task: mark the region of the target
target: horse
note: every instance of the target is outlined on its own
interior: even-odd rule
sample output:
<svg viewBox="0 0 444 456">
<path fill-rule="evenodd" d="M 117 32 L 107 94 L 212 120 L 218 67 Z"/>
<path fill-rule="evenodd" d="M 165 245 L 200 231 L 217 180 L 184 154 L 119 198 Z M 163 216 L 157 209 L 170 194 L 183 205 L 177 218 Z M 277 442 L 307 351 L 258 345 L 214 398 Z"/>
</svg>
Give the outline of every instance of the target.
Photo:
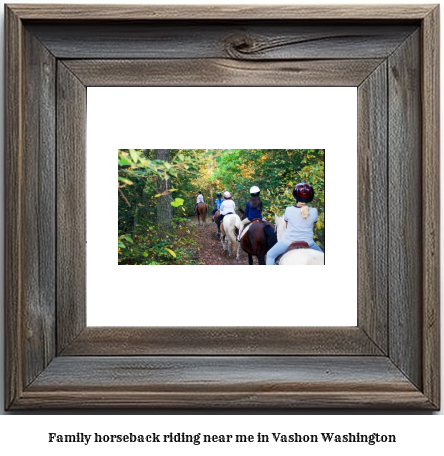
<svg viewBox="0 0 444 456">
<path fill-rule="evenodd" d="M 207 204 L 205 203 L 198 203 L 196 207 L 196 213 L 198 218 L 198 222 L 199 226 L 201 224 L 200 220 L 201 218 L 203 222 L 202 225 L 205 225 L 206 221 L 206 216 L 208 208 Z"/>
<path fill-rule="evenodd" d="M 236 214 L 229 214 L 224 216 L 221 225 L 221 231 L 220 238 L 222 245 L 224 251 L 228 251 L 228 255 L 231 256 L 233 248 L 233 245 L 237 245 L 236 236 L 236 227 L 238 231 L 240 227 L 240 217 Z M 238 243 L 236 255 L 236 259 L 239 259 L 240 246 Z"/>
<path fill-rule="evenodd" d="M 253 221 L 248 227 L 248 231 L 242 236 L 240 244 L 242 248 L 248 255 L 249 265 L 253 265 L 253 255 L 257 257 L 259 265 L 265 265 L 265 258 L 267 251 L 271 249 L 277 242 L 277 237 L 273 225 L 268 222 L 262 221 Z"/>
<path fill-rule="evenodd" d="M 297 249 L 288 251 L 281 256 L 279 263 L 279 265 L 324 265 L 324 253 L 310 248 L 297 248 Z M 278 242 L 284 238 L 286 228 L 286 224 L 283 217 L 275 215 L 275 222 Z"/>
<path fill-rule="evenodd" d="M 214 214 L 213 218 L 215 223 L 217 228 L 217 224 L 218 218 L 220 214 L 220 210 L 218 208 L 217 210 Z M 219 228 L 216 235 L 220 237 L 220 233 L 221 235 Z"/>
<path fill-rule="evenodd" d="M 298 249 L 289 251 L 282 256 L 279 262 L 279 265 L 324 265 L 324 254 L 316 250 L 309 248 Z"/>
</svg>

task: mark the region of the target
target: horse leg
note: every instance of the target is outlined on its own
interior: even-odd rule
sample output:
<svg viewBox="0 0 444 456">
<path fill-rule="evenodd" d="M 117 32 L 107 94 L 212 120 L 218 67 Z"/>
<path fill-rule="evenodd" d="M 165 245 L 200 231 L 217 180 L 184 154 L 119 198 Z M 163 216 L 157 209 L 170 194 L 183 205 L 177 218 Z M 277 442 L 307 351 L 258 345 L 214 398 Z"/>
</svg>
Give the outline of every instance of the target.
<svg viewBox="0 0 444 456">
<path fill-rule="evenodd" d="M 227 241 L 227 245 L 228 255 L 231 256 L 232 252 L 232 246 L 231 233 L 227 233 L 226 239 Z"/>
<path fill-rule="evenodd" d="M 235 231 L 236 227 L 234 226 L 232 226 L 228 235 L 230 242 L 230 257 L 232 253 L 234 255 L 235 246 L 237 245 L 238 249 L 240 246 L 236 240 L 236 236 Z M 237 260 L 237 255 L 236 258 Z"/>
<path fill-rule="evenodd" d="M 266 265 L 265 258 L 263 255 L 259 255 L 257 256 L 259 265 Z"/>
<path fill-rule="evenodd" d="M 249 265 L 253 265 L 253 256 L 249 253 L 248 252 L 248 257 Z"/>
<path fill-rule="evenodd" d="M 227 250 L 228 256 L 230 252 L 229 251 L 229 243 L 228 236 L 229 235 L 225 234 L 224 239 L 224 249 L 226 252 Z"/>
<path fill-rule="evenodd" d="M 240 256 L 240 243 L 237 243 L 237 249 L 236 256 L 236 260 L 239 260 Z"/>
</svg>

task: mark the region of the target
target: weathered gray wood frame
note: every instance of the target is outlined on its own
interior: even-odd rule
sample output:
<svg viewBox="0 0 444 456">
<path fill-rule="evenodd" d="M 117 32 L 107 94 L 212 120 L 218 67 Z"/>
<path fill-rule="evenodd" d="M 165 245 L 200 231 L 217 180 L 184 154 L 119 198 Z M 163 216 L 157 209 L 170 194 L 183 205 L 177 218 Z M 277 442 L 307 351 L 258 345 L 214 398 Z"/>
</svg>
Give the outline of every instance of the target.
<svg viewBox="0 0 444 456">
<path fill-rule="evenodd" d="M 438 409 L 440 405 L 439 374 L 439 11 L 437 5 L 316 7 L 187 7 L 52 5 L 6 5 L 6 28 L 6 409 L 110 407 L 221 407 L 400 408 Z M 85 326 L 85 149 L 86 87 L 97 85 L 325 85 L 358 87 L 358 327 L 348 328 L 95 328 Z"/>
</svg>

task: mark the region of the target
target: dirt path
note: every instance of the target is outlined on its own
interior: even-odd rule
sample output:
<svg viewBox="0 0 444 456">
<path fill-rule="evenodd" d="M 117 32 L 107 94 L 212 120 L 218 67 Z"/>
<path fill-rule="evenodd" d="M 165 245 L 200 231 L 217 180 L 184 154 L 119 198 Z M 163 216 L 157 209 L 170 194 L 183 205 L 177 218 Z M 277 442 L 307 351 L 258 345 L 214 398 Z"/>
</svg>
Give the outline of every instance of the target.
<svg viewBox="0 0 444 456">
<path fill-rule="evenodd" d="M 239 260 L 235 260 L 237 245 L 234 248 L 234 253 L 230 258 L 227 252 L 224 252 L 221 243 L 217 234 L 217 225 L 211 221 L 211 213 L 208 222 L 208 218 L 205 226 L 197 226 L 197 217 L 190 217 L 190 221 L 196 234 L 199 245 L 200 245 L 198 253 L 199 257 L 205 265 L 248 265 L 248 255 L 240 248 L 240 256 Z"/>
</svg>

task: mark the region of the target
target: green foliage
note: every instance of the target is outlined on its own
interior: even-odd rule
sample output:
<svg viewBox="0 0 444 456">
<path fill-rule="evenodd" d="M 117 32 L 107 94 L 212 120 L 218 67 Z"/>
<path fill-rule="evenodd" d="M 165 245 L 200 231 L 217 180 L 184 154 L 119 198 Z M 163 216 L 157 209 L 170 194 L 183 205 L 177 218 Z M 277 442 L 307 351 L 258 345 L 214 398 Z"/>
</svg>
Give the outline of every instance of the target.
<svg viewBox="0 0 444 456">
<path fill-rule="evenodd" d="M 182 206 L 184 202 L 184 199 L 180 198 L 175 198 L 175 200 L 170 203 L 172 205 L 170 206 L 177 207 Z"/>
<path fill-rule="evenodd" d="M 136 232 L 131 242 L 126 241 L 126 236 L 119 232 L 118 241 L 118 262 L 122 265 L 150 265 L 175 264 L 179 265 L 194 264 L 198 264 L 195 253 L 197 246 L 195 239 L 189 236 L 188 219 L 173 219 L 175 229 L 173 235 L 163 233 L 159 233 L 158 226 L 146 219 L 142 219 L 136 228 Z"/>
</svg>

